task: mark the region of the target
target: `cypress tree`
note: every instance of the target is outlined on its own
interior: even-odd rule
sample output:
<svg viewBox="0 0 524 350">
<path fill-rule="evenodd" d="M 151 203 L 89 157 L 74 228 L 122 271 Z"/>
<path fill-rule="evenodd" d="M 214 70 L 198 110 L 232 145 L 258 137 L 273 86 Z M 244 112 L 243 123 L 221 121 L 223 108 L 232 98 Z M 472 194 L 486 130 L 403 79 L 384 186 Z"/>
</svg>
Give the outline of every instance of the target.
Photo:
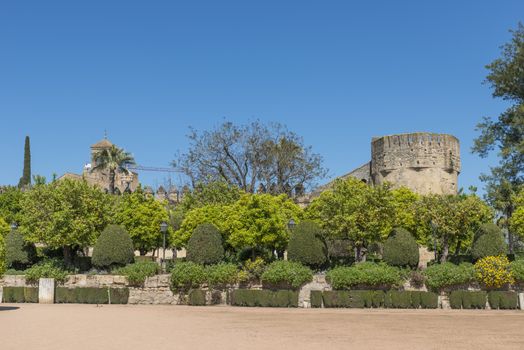
<svg viewBox="0 0 524 350">
<path fill-rule="evenodd" d="M 24 155 L 24 159 L 23 174 L 19 181 L 18 187 L 23 188 L 31 184 L 31 162 L 30 145 L 30 141 L 29 136 L 26 136 L 25 138 Z"/>
</svg>

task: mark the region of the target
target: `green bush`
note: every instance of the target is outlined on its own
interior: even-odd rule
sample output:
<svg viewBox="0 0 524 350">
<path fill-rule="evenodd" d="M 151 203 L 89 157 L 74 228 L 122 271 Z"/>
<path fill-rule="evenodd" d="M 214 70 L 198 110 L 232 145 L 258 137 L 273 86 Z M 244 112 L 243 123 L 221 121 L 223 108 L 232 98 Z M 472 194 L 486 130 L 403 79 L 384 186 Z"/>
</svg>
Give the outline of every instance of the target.
<svg viewBox="0 0 524 350">
<path fill-rule="evenodd" d="M 524 260 L 515 260 L 510 263 L 510 270 L 514 278 L 516 283 L 523 283 L 524 281 Z"/>
<path fill-rule="evenodd" d="M 257 306 L 262 307 L 298 307 L 298 292 L 289 290 L 279 290 L 275 291 L 271 290 L 260 290 L 239 289 L 231 291 L 231 305 L 236 306 L 246 306 L 253 307 Z"/>
<path fill-rule="evenodd" d="M 186 254 L 187 260 L 196 263 L 205 265 L 212 264 L 216 264 L 223 260 L 224 256 L 224 251 L 221 234 L 214 225 L 205 223 L 207 224 L 202 224 L 196 227 L 191 236 L 187 244 Z"/>
<path fill-rule="evenodd" d="M 352 291 L 324 291 L 322 294 L 322 298 L 325 308 L 364 308 L 379 307 L 383 305 L 384 301 L 384 291 L 362 290 L 354 290 Z"/>
<path fill-rule="evenodd" d="M 326 251 L 326 247 L 318 237 L 320 233 L 321 229 L 316 223 L 308 221 L 303 221 L 298 224 L 291 233 L 288 245 L 287 254 L 289 261 L 295 261 L 307 266 L 314 268 L 319 267 L 325 264 L 327 260 Z"/>
<path fill-rule="evenodd" d="M 34 245 L 30 243 L 24 241 L 23 235 L 17 230 L 11 230 L 7 235 L 5 239 L 5 258 L 6 264 L 8 268 L 22 269 L 27 266 L 31 264 L 36 258 L 36 249 Z"/>
<path fill-rule="evenodd" d="M 137 286 L 143 285 L 147 277 L 151 277 L 156 275 L 159 270 L 159 265 L 152 261 L 143 261 L 139 262 L 136 262 L 132 264 L 129 264 L 124 267 L 118 268 L 112 271 L 113 274 L 126 276 L 130 285 Z"/>
<path fill-rule="evenodd" d="M 459 290 L 455 290 L 450 293 L 449 301 L 450 299 L 450 305 L 452 309 L 484 309 L 486 304 L 486 299 L 487 293 L 484 291 L 475 291 Z"/>
<path fill-rule="evenodd" d="M 38 303 L 39 301 L 38 292 L 38 288 L 30 287 L 3 287 L 3 294 L 2 299 L 4 303 Z"/>
<path fill-rule="evenodd" d="M 386 293 L 385 299 L 385 303 L 384 303 L 386 308 L 400 308 L 404 309 L 408 308 L 412 308 L 411 296 L 411 292 L 407 291 L 399 291 L 391 290 Z"/>
<path fill-rule="evenodd" d="M 312 281 L 313 277 L 313 272 L 309 268 L 304 266 L 297 262 L 282 261 L 276 261 L 270 264 L 261 276 L 262 283 L 267 287 L 280 289 L 284 288 L 287 289 L 297 289 L 307 283 Z"/>
<path fill-rule="evenodd" d="M 110 268 L 124 266 L 134 261 L 134 248 L 132 240 L 127 231 L 122 226 L 114 225 L 110 225 L 104 229 L 104 230 L 99 237 L 93 249 L 92 260 L 93 265 L 102 268 Z"/>
<path fill-rule="evenodd" d="M 488 299 L 491 309 L 518 309 L 518 295 L 516 292 L 508 291 L 492 291 L 488 293 Z"/>
<path fill-rule="evenodd" d="M 420 299 L 421 307 L 425 309 L 434 309 L 438 308 L 438 295 L 434 293 L 430 292 L 420 292 Z"/>
<path fill-rule="evenodd" d="M 393 266 L 417 268 L 419 259 L 419 250 L 418 245 L 414 237 L 407 230 L 400 228 L 396 228 L 384 244 L 382 258 L 388 264 Z"/>
<path fill-rule="evenodd" d="M 199 289 L 191 289 L 188 294 L 188 305 L 197 306 L 205 306 L 206 304 L 206 291 Z"/>
<path fill-rule="evenodd" d="M 227 263 L 221 263 L 219 264 L 213 265 L 206 267 L 206 276 L 208 285 L 213 288 L 222 288 L 226 286 L 236 284 L 238 281 L 239 270 L 235 264 Z"/>
<path fill-rule="evenodd" d="M 92 267 L 91 257 L 85 256 L 75 256 L 73 259 L 73 264 L 75 268 L 79 270 L 79 272 L 84 272 L 89 271 Z"/>
<path fill-rule="evenodd" d="M 489 256 L 496 256 L 503 255 L 507 253 L 507 247 L 502 231 L 496 225 L 492 224 L 485 224 L 480 228 L 476 239 L 473 244 L 472 251 L 472 255 L 475 260 L 483 258 Z"/>
<path fill-rule="evenodd" d="M 426 279 L 426 286 L 430 289 L 435 290 L 439 290 L 443 288 L 469 284 L 470 283 L 475 280 L 475 270 L 473 265 L 468 263 L 463 263 L 458 266 L 448 262 L 447 263 L 431 265 L 424 272 Z"/>
<path fill-rule="evenodd" d="M 77 288 L 55 287 L 55 303 L 69 303 L 92 304 L 109 304 L 109 300 L 113 304 L 127 304 L 129 296 L 129 288 L 95 288 L 93 287 Z"/>
<path fill-rule="evenodd" d="M 204 283 L 206 282 L 206 271 L 204 266 L 191 262 L 182 262 L 175 264 L 171 271 L 171 286 L 173 290 L 187 290 L 200 287 Z"/>
<path fill-rule="evenodd" d="M 310 303 L 312 308 L 321 308 L 322 306 L 322 291 L 314 290 L 313 289 L 310 293 Z"/>
<path fill-rule="evenodd" d="M 350 267 L 337 267 L 328 271 L 326 277 L 327 280 L 335 290 L 350 289 L 357 287 L 360 288 L 364 287 L 384 289 L 393 286 L 397 286 L 403 284 L 403 277 L 401 272 L 398 268 L 387 265 L 383 263 L 375 264 L 377 263 L 364 262 L 366 263 L 360 263 Z"/>
<path fill-rule="evenodd" d="M 28 268 L 25 272 L 26 281 L 33 284 L 38 282 L 40 278 L 54 278 L 56 282 L 60 283 L 65 281 L 67 279 L 68 273 L 64 266 L 62 261 L 55 259 L 48 259 L 50 260 L 45 260 Z"/>
</svg>

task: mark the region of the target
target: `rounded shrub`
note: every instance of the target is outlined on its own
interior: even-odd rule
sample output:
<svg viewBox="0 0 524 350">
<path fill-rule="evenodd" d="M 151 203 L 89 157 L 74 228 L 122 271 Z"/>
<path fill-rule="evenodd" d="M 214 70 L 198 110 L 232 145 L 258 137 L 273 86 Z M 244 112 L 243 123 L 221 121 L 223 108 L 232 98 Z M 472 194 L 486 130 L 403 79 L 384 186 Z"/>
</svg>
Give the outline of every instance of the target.
<svg viewBox="0 0 524 350">
<path fill-rule="evenodd" d="M 408 266 L 413 268 L 417 267 L 419 260 L 419 247 L 414 237 L 407 230 L 400 228 L 396 228 L 384 244 L 383 251 L 383 259 L 388 265 L 403 267 Z"/>
<path fill-rule="evenodd" d="M 111 268 L 113 267 L 124 266 L 134 261 L 134 249 L 132 240 L 126 230 L 122 226 L 114 225 L 109 225 L 100 235 L 93 249 L 92 262 L 93 265 L 100 268 Z"/>
<path fill-rule="evenodd" d="M 514 278 L 517 283 L 524 283 L 524 260 L 516 260 L 510 263 L 510 269 L 512 274 Z"/>
<path fill-rule="evenodd" d="M 504 254 L 500 256 L 489 256 L 479 259 L 475 264 L 476 279 L 488 288 L 500 288 L 515 282 L 509 260 Z"/>
<path fill-rule="evenodd" d="M 264 285 L 272 288 L 281 289 L 297 289 L 307 283 L 312 281 L 313 277 L 313 273 L 311 269 L 297 262 L 286 261 L 280 260 L 281 261 L 276 261 L 270 264 L 261 276 L 261 280 Z"/>
<path fill-rule="evenodd" d="M 237 283 L 239 278 L 239 272 L 238 268 L 235 264 L 229 263 L 218 263 L 220 264 L 212 265 L 206 267 L 206 278 L 209 286 L 215 288 L 220 288 Z"/>
<path fill-rule="evenodd" d="M 438 290 L 443 288 L 452 287 L 469 284 L 475 280 L 475 269 L 473 265 L 469 263 L 464 263 L 457 265 L 447 262 L 446 263 L 431 265 L 424 270 L 425 279 L 426 277 L 425 283 L 428 288 L 434 290 Z"/>
<path fill-rule="evenodd" d="M 193 262 L 182 262 L 175 264 L 171 271 L 171 286 L 173 290 L 188 290 L 192 288 L 199 288 L 201 284 L 205 283 L 207 278 L 206 270 L 204 266 Z"/>
<path fill-rule="evenodd" d="M 502 231 L 494 224 L 491 223 L 482 225 L 479 229 L 477 233 L 477 237 L 473 245 L 472 250 L 472 255 L 475 260 L 490 256 L 497 256 L 502 254 L 506 254 L 507 248 Z"/>
<path fill-rule="evenodd" d="M 5 239 L 5 259 L 7 267 L 17 269 L 22 269 L 33 262 L 36 256 L 36 249 L 34 245 L 24 241 L 23 235 L 17 230 L 11 230 Z"/>
<path fill-rule="evenodd" d="M 326 279 L 335 290 L 339 290 L 359 288 L 371 288 L 386 289 L 395 286 L 400 286 L 404 281 L 404 277 L 402 274 L 400 269 L 381 263 L 364 262 L 349 266 L 343 266 L 334 268 L 328 271 L 326 275 Z"/>
<path fill-rule="evenodd" d="M 222 242 L 222 238 L 218 230 L 213 224 L 205 223 L 196 227 L 187 244 L 186 255 L 187 260 L 195 263 L 207 265 L 216 264 L 223 260 L 224 256 L 224 248 Z"/>
<path fill-rule="evenodd" d="M 289 260 L 298 262 L 304 265 L 312 267 L 319 267 L 326 263 L 327 258 L 325 246 L 318 237 L 321 229 L 316 223 L 308 221 L 300 222 L 291 233 L 287 251 Z"/>
</svg>

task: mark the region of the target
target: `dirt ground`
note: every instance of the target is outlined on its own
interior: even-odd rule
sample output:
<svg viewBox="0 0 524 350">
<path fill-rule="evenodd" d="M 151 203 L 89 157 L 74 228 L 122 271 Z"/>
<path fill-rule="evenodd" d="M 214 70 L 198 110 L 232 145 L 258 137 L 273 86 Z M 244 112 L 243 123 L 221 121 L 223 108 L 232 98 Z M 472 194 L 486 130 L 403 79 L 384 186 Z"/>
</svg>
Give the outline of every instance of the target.
<svg viewBox="0 0 524 350">
<path fill-rule="evenodd" d="M 0 304 L 0 349 L 48 349 L 52 350 L 71 349 L 77 350 L 148 349 L 312 349 L 320 350 L 343 349 L 524 349 L 524 311 L 396 310 L 294 309 L 164 306 L 120 306 L 15 304 Z"/>
</svg>

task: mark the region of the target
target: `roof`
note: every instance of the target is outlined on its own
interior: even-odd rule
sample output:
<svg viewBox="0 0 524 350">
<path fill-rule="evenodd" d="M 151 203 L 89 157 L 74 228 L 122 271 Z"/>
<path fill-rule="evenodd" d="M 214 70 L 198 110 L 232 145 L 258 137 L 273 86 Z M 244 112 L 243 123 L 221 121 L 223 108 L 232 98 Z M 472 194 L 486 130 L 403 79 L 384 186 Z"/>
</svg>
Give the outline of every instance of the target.
<svg viewBox="0 0 524 350">
<path fill-rule="evenodd" d="M 92 149 L 109 148 L 114 145 L 107 139 L 105 137 L 104 139 L 96 143 L 91 146 Z"/>
</svg>

